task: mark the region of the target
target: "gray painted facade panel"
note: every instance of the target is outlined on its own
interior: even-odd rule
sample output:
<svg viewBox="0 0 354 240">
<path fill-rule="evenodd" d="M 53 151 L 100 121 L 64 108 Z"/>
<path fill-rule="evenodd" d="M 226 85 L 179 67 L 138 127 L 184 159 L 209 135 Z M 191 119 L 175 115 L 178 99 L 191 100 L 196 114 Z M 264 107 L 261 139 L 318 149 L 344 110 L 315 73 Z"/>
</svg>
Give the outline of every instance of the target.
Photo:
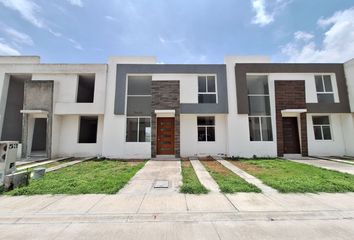
<svg viewBox="0 0 354 240">
<path fill-rule="evenodd" d="M 114 114 L 119 115 L 125 115 L 126 87 L 126 78 L 127 74 L 198 74 L 215 74 L 217 78 L 218 100 L 218 104 L 181 104 L 181 113 L 228 113 L 227 85 L 226 72 L 226 65 L 222 64 L 202 65 L 162 64 L 164 65 L 156 64 L 117 64 L 116 84 L 115 99 Z"/>
</svg>

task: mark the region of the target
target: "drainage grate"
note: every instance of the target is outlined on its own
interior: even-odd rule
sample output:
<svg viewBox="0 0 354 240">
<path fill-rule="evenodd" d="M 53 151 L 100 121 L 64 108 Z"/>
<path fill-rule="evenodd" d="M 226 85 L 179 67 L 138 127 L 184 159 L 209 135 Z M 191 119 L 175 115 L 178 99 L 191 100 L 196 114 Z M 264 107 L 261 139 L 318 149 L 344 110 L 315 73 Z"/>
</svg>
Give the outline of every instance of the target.
<svg viewBox="0 0 354 240">
<path fill-rule="evenodd" d="M 154 186 L 154 188 L 168 188 L 169 186 L 169 181 L 167 180 L 156 180 Z"/>
</svg>

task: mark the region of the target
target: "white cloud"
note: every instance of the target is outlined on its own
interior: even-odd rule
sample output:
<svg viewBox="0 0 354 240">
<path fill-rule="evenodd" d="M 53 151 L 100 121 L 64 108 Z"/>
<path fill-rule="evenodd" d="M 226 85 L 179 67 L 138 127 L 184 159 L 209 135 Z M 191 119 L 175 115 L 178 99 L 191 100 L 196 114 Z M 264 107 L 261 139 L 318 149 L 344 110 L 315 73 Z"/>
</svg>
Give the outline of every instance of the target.
<svg viewBox="0 0 354 240">
<path fill-rule="evenodd" d="M 46 25 L 44 21 L 39 15 L 41 10 L 40 6 L 35 3 L 31 0 L 0 0 L 3 5 L 8 8 L 16 11 L 20 13 L 20 14 L 24 19 L 32 24 L 37 27 L 45 30 L 52 34 L 53 36 L 62 38 L 72 43 L 74 48 L 81 50 L 83 49 L 81 45 L 76 41 L 66 36 L 61 33 L 54 30 L 49 26 Z M 72 5 L 82 6 L 82 0 L 68 0 Z M 21 37 L 20 36 L 17 32 L 17 37 Z M 16 34 L 14 31 L 12 34 Z M 27 37 L 27 43 L 29 40 Z M 26 36 L 21 36 L 24 37 Z"/>
<path fill-rule="evenodd" d="M 4 31 L 14 42 L 28 45 L 32 46 L 33 45 L 33 41 L 31 37 L 28 35 L 24 33 L 20 32 L 13 28 L 7 27 L 6 28 L 5 26 Z"/>
<path fill-rule="evenodd" d="M 273 22 L 276 14 L 291 2 L 290 0 L 251 0 L 251 2 L 253 10 L 256 14 L 251 22 L 260 26 L 264 26 L 269 24 Z"/>
<path fill-rule="evenodd" d="M 302 31 L 298 31 L 294 33 L 294 36 L 295 40 L 299 40 L 300 42 L 300 40 L 304 41 L 308 41 L 314 38 L 314 35 L 310 33 Z"/>
<path fill-rule="evenodd" d="M 32 1 L 28 0 L 0 0 L 1 3 L 5 6 L 20 13 L 21 17 L 23 18 L 31 23 L 37 27 L 41 28 L 45 27 L 43 22 L 37 15 L 40 10 L 40 8 L 37 4 Z"/>
<path fill-rule="evenodd" d="M 0 42 L 0 55 L 20 55 L 20 52 L 17 50 L 13 48 L 5 43 Z"/>
<path fill-rule="evenodd" d="M 70 4 L 75 6 L 82 7 L 83 7 L 83 3 L 82 0 L 67 0 Z"/>
<path fill-rule="evenodd" d="M 320 43 L 318 44 L 310 38 L 311 41 L 298 41 L 296 38 L 281 48 L 282 53 L 288 57 L 289 62 L 344 62 L 354 57 L 354 8 L 350 8 L 343 11 L 338 11 L 328 18 L 319 18 L 318 25 L 323 28 L 324 32 Z"/>
<path fill-rule="evenodd" d="M 266 25 L 274 21 L 274 19 L 273 15 L 266 12 L 265 0 L 251 0 L 253 9 L 256 13 L 256 15 L 253 20 L 252 23 L 262 26 Z"/>
<path fill-rule="evenodd" d="M 108 15 L 107 14 L 104 18 L 109 21 L 116 21 L 118 20 L 114 17 Z"/>
</svg>

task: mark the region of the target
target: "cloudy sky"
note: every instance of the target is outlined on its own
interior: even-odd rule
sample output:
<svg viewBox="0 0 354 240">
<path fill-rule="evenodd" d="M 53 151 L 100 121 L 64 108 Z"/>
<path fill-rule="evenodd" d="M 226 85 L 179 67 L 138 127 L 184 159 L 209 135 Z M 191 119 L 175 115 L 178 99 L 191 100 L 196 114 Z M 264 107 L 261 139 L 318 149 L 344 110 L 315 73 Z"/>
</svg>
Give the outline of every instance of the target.
<svg viewBox="0 0 354 240">
<path fill-rule="evenodd" d="M 44 63 L 105 63 L 110 55 L 155 55 L 160 63 L 222 63 L 225 55 L 267 55 L 272 57 L 273 62 L 343 62 L 354 57 L 354 0 L 349 0 L 0 0 L 0 55 L 40 55 Z"/>
</svg>

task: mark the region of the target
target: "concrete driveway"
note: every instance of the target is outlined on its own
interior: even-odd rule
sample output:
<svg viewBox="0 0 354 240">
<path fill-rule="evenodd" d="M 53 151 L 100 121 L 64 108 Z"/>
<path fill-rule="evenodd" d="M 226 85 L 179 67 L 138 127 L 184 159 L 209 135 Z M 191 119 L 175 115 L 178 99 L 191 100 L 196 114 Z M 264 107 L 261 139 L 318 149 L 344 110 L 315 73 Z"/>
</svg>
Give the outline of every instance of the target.
<svg viewBox="0 0 354 240">
<path fill-rule="evenodd" d="M 318 167 L 324 168 L 326 169 L 333 170 L 345 173 L 354 174 L 354 165 L 349 164 L 345 163 L 336 162 L 328 160 L 315 159 L 311 158 L 313 159 L 303 160 L 295 160 L 289 159 L 289 160 L 301 163 L 312 165 Z"/>
<path fill-rule="evenodd" d="M 0 239 L 132 239 L 305 239 L 351 239 L 354 234 L 354 193 L 338 194 L 289 194 L 269 193 L 265 194 L 253 193 L 223 194 L 215 192 L 204 195 L 186 195 L 178 192 L 178 187 L 181 181 L 180 166 L 180 161 L 149 161 L 144 168 L 140 170 L 130 183 L 117 194 L 113 195 L 79 195 L 75 196 L 63 195 L 51 195 L 10 197 L 6 196 L 0 197 Z M 169 181 L 169 188 L 154 188 L 156 179 Z"/>
</svg>

